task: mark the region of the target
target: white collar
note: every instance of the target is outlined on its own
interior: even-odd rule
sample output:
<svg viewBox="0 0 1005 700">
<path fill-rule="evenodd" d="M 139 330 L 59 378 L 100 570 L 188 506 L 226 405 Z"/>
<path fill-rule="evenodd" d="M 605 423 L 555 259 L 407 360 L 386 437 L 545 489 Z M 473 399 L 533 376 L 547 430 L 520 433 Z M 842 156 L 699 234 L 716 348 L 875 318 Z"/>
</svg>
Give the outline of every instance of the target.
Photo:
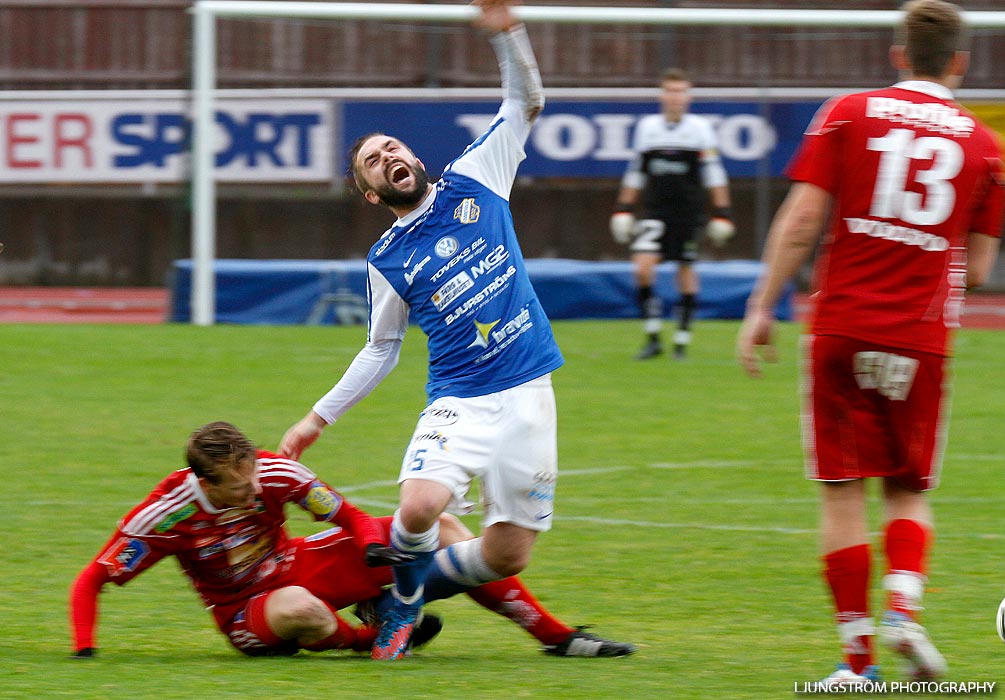
<svg viewBox="0 0 1005 700">
<path fill-rule="evenodd" d="M 430 192 L 416 208 L 403 217 L 398 219 L 393 226 L 394 228 L 407 226 L 428 210 L 432 205 L 436 197 L 437 186 L 434 184 Z"/>
<path fill-rule="evenodd" d="M 931 81 L 919 80 L 907 80 L 896 83 L 893 87 L 921 93 L 945 100 L 954 100 L 953 92 L 946 86 Z"/>
</svg>

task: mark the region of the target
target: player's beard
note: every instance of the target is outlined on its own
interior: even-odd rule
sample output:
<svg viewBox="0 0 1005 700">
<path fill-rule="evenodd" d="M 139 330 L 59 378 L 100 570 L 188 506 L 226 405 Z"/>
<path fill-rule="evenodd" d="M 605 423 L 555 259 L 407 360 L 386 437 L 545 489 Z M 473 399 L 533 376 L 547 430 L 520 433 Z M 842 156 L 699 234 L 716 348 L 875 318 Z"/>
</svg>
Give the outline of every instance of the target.
<svg viewBox="0 0 1005 700">
<path fill-rule="evenodd" d="M 413 185 L 405 190 L 398 190 L 390 182 L 375 190 L 382 204 L 388 207 L 414 206 L 420 203 L 425 196 L 430 182 L 428 175 L 423 166 L 418 163 L 406 165 L 413 177 Z"/>
</svg>

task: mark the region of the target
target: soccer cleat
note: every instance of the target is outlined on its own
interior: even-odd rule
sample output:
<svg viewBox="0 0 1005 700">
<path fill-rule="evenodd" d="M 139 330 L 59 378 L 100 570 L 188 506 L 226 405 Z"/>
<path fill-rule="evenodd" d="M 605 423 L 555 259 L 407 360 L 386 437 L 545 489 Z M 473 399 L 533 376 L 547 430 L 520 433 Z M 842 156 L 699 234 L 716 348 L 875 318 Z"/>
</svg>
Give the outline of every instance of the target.
<svg viewBox="0 0 1005 700">
<path fill-rule="evenodd" d="M 673 355 L 674 359 L 681 360 L 685 359 L 688 347 L 691 341 L 691 331 L 678 330 L 675 333 L 673 338 L 674 342 Z"/>
<path fill-rule="evenodd" d="M 367 599 L 359 602 L 354 608 L 353 613 L 363 624 L 372 627 L 379 627 L 382 621 L 380 616 L 379 603 L 381 596 Z"/>
<path fill-rule="evenodd" d="M 931 641 L 924 627 L 903 613 L 888 610 L 883 616 L 879 629 L 880 637 L 887 646 L 898 653 L 907 661 L 908 669 L 914 680 L 933 680 L 945 675 L 948 667 L 944 658 Z"/>
<path fill-rule="evenodd" d="M 565 640 L 558 644 L 552 645 L 545 645 L 541 650 L 548 655 L 567 657 L 618 657 L 630 655 L 637 650 L 633 644 L 612 641 L 601 638 L 584 631 L 585 627 L 576 628 Z"/>
<path fill-rule="evenodd" d="M 408 648 L 420 611 L 420 607 L 397 604 L 388 613 L 381 626 L 380 631 L 374 643 L 371 653 L 371 657 L 376 660 L 398 660 L 404 656 Z"/>
<path fill-rule="evenodd" d="M 874 682 L 879 681 L 879 670 L 877 666 L 873 665 L 867 666 L 864 670 L 862 674 L 857 674 L 851 670 L 850 666 L 846 663 L 839 663 L 834 672 L 826 678 L 821 681 L 820 685 L 827 688 L 836 688 Z"/>
<path fill-rule="evenodd" d="M 637 360 L 642 360 L 651 359 L 658 356 L 663 352 L 661 343 L 657 340 L 651 340 L 642 348 L 635 358 Z"/>
<path fill-rule="evenodd" d="M 420 612 L 414 627 L 408 646 L 409 650 L 420 647 L 428 643 L 439 634 L 442 629 L 443 625 L 442 619 L 436 615 Z"/>
</svg>

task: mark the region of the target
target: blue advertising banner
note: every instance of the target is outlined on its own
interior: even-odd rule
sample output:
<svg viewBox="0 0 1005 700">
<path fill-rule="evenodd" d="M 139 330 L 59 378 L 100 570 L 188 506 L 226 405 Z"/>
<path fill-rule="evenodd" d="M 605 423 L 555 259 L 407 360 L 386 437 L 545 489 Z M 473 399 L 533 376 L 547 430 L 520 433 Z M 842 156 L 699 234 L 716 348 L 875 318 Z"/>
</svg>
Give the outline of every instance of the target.
<svg viewBox="0 0 1005 700">
<path fill-rule="evenodd" d="M 621 177 L 631 154 L 631 139 L 637 119 L 658 109 L 654 102 L 599 102 L 549 101 L 534 127 L 526 147 L 528 157 L 520 170 L 520 175 L 563 177 Z M 361 136 L 378 131 L 401 138 L 422 159 L 431 175 L 436 175 L 488 126 L 498 107 L 498 102 L 445 102 L 439 103 L 392 101 L 370 102 L 347 101 L 343 104 L 342 125 L 343 142 L 347 147 Z M 693 104 L 692 111 L 711 118 L 720 138 L 720 149 L 730 176 L 782 175 L 820 101 L 807 102 L 706 102 Z M 344 154 L 339 154 L 341 171 L 345 170 Z"/>
</svg>

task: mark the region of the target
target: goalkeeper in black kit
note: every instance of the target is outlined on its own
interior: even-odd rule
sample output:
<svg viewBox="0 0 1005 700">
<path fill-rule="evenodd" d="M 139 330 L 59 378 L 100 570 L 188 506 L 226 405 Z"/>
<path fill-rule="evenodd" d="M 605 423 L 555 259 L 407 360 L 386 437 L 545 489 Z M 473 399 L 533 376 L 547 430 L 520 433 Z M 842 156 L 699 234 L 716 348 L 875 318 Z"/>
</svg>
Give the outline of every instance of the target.
<svg viewBox="0 0 1005 700">
<path fill-rule="evenodd" d="M 664 304 L 654 287 L 658 264 L 665 260 L 677 261 L 677 288 L 680 296 L 678 326 L 673 338 L 673 357 L 683 359 L 691 342 L 691 322 L 698 303 L 699 280 L 693 265 L 697 258 L 699 237 L 705 232 L 716 245 L 721 245 L 733 235 L 727 175 L 719 157 L 717 137 L 711 123 L 703 117 L 689 113 L 692 85 L 686 74 L 679 69 L 669 69 L 662 74 L 660 100 L 661 113 L 643 117 L 637 124 L 633 139 L 634 156 L 625 173 L 610 226 L 614 240 L 630 247 L 646 341 L 636 359 L 651 359 L 664 353 L 661 335 Z"/>
</svg>

